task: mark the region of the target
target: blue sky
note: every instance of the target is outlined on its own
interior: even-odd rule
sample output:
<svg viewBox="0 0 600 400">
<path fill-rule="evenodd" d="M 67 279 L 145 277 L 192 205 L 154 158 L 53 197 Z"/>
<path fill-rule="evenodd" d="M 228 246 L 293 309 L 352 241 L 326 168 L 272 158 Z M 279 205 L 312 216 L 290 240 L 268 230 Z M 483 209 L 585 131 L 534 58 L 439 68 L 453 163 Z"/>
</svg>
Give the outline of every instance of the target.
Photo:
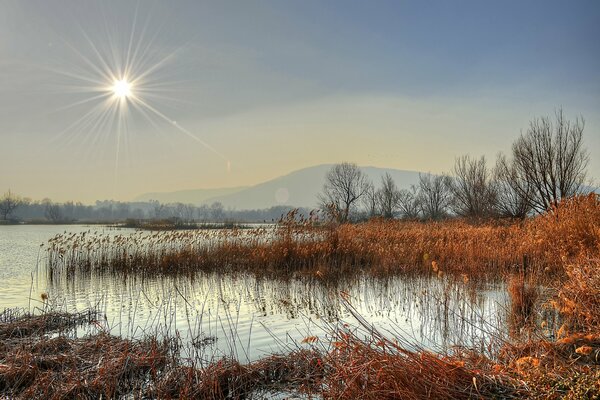
<svg viewBox="0 0 600 400">
<path fill-rule="evenodd" d="M 552 114 L 561 106 L 570 118 L 582 114 L 586 121 L 585 140 L 591 156 L 589 174 L 600 179 L 600 3 L 593 1 L 463 1 L 401 2 L 317 1 L 171 2 L 123 1 L 101 2 L 55 1 L 4 1 L 0 3 L 0 138 L 2 145 L 0 188 L 32 197 L 89 201 L 102 198 L 129 199 L 142 192 L 249 185 L 307 166 L 348 160 L 367 165 L 436 172 L 451 170 L 455 157 L 463 154 L 486 155 L 492 164 L 498 151 L 505 151 L 533 117 Z M 160 114 L 130 106 L 120 125 L 89 122 L 84 117 L 100 100 L 86 101 L 106 89 L 88 79 L 104 80 L 96 69 L 105 67 L 119 74 L 119 61 L 138 47 L 135 69 L 139 75 L 166 58 L 140 85 L 131 90 Z"/>
</svg>

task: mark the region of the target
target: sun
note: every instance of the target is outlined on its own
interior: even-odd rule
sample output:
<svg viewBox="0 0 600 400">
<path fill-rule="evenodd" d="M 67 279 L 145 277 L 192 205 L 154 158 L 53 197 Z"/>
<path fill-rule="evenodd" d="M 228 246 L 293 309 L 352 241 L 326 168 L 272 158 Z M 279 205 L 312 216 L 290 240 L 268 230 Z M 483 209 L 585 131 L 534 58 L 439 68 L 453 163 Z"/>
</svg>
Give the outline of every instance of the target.
<svg viewBox="0 0 600 400">
<path fill-rule="evenodd" d="M 123 100 L 131 96 L 132 94 L 132 86 L 130 82 L 129 83 L 126 79 L 122 79 L 120 80 L 116 80 L 111 88 L 112 91 L 115 96 L 120 99 Z"/>
</svg>

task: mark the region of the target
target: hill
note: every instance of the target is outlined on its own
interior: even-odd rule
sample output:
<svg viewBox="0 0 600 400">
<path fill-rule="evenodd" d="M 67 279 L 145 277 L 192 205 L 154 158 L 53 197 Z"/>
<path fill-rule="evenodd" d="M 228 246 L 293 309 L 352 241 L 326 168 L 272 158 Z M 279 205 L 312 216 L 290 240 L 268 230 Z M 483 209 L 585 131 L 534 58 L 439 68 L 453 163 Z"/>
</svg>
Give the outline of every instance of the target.
<svg viewBox="0 0 600 400">
<path fill-rule="evenodd" d="M 158 192 L 146 193 L 138 196 L 133 200 L 136 201 L 145 202 L 151 200 L 156 200 L 162 203 L 179 203 L 199 205 L 209 202 L 209 199 L 220 196 L 225 196 L 234 194 L 247 188 L 248 187 L 235 187 L 233 188 L 201 189 L 185 190 L 170 192 Z"/>
<path fill-rule="evenodd" d="M 153 199 L 165 203 L 173 203 L 178 202 L 196 204 L 194 205 L 209 204 L 217 201 L 222 203 L 226 208 L 239 209 L 262 209 L 274 206 L 283 205 L 298 207 L 315 208 L 318 204 L 317 195 L 321 192 L 327 171 L 331 168 L 332 164 L 324 164 L 298 170 L 277 178 L 249 187 L 189 190 L 164 193 L 148 193 L 137 197 L 136 200 L 140 201 Z M 419 172 L 366 166 L 361 168 L 366 175 L 378 186 L 382 177 L 386 172 L 390 174 L 399 188 L 407 188 L 418 182 Z"/>
</svg>

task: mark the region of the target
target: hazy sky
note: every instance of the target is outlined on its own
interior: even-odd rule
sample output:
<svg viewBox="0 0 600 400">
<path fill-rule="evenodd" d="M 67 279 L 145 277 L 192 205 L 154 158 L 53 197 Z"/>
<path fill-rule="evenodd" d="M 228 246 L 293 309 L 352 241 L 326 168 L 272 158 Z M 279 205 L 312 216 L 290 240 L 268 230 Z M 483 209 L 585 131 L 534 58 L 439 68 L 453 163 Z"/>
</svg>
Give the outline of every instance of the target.
<svg viewBox="0 0 600 400">
<path fill-rule="evenodd" d="M 486 155 L 493 164 L 498 151 L 506 151 L 533 117 L 552 114 L 561 105 L 569 118 L 582 114 L 586 121 L 585 138 L 591 157 L 589 175 L 600 180 L 600 1 L 374 1 L 168 1 L 0 1 L 0 194 L 7 190 L 36 199 L 47 197 L 57 200 L 131 199 L 142 192 L 251 185 L 314 164 L 352 161 L 366 165 L 435 172 L 450 171 L 457 155 Z M 131 97 L 120 101 L 111 91 L 115 78 L 132 80 Z"/>
</svg>

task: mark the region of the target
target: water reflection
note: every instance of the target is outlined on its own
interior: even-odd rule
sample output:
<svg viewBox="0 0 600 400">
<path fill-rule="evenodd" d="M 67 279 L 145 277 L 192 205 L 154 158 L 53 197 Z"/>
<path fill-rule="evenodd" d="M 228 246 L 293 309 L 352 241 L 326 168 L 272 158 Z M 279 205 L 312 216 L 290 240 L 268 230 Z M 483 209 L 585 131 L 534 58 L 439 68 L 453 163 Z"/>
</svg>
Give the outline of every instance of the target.
<svg viewBox="0 0 600 400">
<path fill-rule="evenodd" d="M 369 276 L 354 276 L 333 284 L 309 277 L 288 280 L 260 278 L 246 274 L 199 273 L 193 277 L 178 277 L 142 278 L 131 275 L 124 277 L 109 275 L 79 276 L 74 278 L 56 277 L 47 281 L 50 301 L 69 311 L 79 311 L 86 308 L 96 308 L 107 316 L 103 326 L 112 333 L 130 337 L 140 337 L 146 334 L 177 335 L 188 345 L 188 356 L 206 358 L 232 356 L 244 361 L 251 361 L 270 353 L 285 351 L 287 347 L 299 346 L 303 338 L 315 335 L 323 339 L 339 324 L 359 325 L 357 319 L 344 303 L 345 297 L 359 315 L 379 330 L 391 336 L 401 335 L 404 339 L 424 348 L 443 351 L 456 344 L 484 349 L 496 335 L 504 335 L 507 296 L 504 287 L 479 287 L 445 278 L 409 277 L 377 278 Z"/>
<path fill-rule="evenodd" d="M 334 285 L 312 277 L 287 280 L 275 280 L 240 274 L 200 273 L 192 277 L 187 276 L 156 278 L 141 277 L 131 274 L 125 278 L 108 274 L 49 277 L 45 275 L 45 252 L 39 246 L 55 235 L 64 231 L 64 227 L 47 226 L 0 227 L 0 263 L 3 283 L 0 299 L 1 307 L 42 307 L 40 293 L 49 292 L 49 306 L 71 311 L 95 308 L 107 316 L 100 326 L 115 334 L 131 337 L 140 337 L 151 333 L 178 335 L 188 346 L 185 356 L 207 358 L 223 355 L 234 356 L 242 361 L 253 360 L 267 354 L 286 350 L 286 346 L 298 346 L 306 336 L 318 336 L 323 340 L 339 324 L 348 323 L 353 327 L 359 323 L 343 302 L 342 292 L 364 319 L 388 335 L 401 335 L 408 341 L 426 348 L 443 351 L 456 343 L 480 348 L 498 335 L 506 334 L 506 313 L 509 301 L 503 285 L 474 287 L 469 283 L 433 277 L 406 277 L 380 278 L 369 276 L 347 277 Z M 106 235 L 147 235 L 127 230 L 112 231 L 99 227 L 69 226 L 68 234 L 99 231 Z"/>
</svg>

